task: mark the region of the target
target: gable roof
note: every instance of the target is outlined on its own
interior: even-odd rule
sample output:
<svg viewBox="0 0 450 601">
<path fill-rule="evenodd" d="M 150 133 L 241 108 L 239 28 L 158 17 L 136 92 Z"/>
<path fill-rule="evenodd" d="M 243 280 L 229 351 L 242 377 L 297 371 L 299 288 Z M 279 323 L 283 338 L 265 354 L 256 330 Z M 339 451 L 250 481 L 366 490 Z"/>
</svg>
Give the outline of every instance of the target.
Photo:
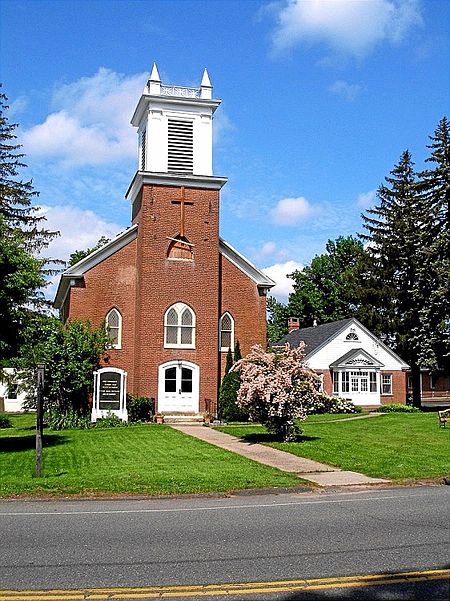
<svg viewBox="0 0 450 601">
<path fill-rule="evenodd" d="M 64 271 L 61 275 L 58 287 L 53 304 L 57 308 L 61 307 L 69 290 L 70 286 L 74 284 L 75 280 L 83 277 L 85 273 L 121 249 L 135 239 L 138 233 L 138 225 L 137 223 L 119 234 L 113 239 L 78 262 Z M 228 243 L 224 240 L 219 238 L 219 252 L 224 256 L 262 289 L 271 289 L 276 283 L 255 266 Z"/>
<path fill-rule="evenodd" d="M 60 308 L 64 301 L 70 287 L 75 280 L 83 277 L 85 273 L 124 247 L 137 237 L 138 225 L 136 224 L 120 233 L 114 238 L 104 245 L 70 267 L 64 271 L 61 275 L 57 291 L 53 303 L 56 308 Z"/>
<path fill-rule="evenodd" d="M 306 358 L 317 349 L 322 346 L 347 326 L 354 319 L 350 318 L 348 319 L 325 323 L 317 326 L 293 330 L 282 338 L 278 344 L 289 343 L 291 347 L 298 347 L 302 340 L 305 344 Z"/>
<path fill-rule="evenodd" d="M 276 285 L 274 281 L 255 266 L 246 258 L 235 249 L 227 242 L 221 238 L 219 238 L 219 252 L 247 276 L 257 284 L 258 288 L 269 289 Z"/>
<path fill-rule="evenodd" d="M 375 358 L 368 352 L 361 348 L 355 348 L 350 350 L 342 356 L 336 360 L 331 363 L 329 367 L 332 368 L 342 367 L 342 366 L 361 363 L 372 366 L 381 367 L 385 366 L 380 361 Z"/>
<path fill-rule="evenodd" d="M 283 337 L 278 344 L 283 344 L 287 342 L 293 347 L 298 347 L 301 341 L 305 341 L 305 359 L 309 359 L 317 352 L 326 345 L 341 332 L 346 329 L 349 324 L 352 323 L 361 329 L 394 358 L 401 364 L 402 369 L 408 369 L 409 367 L 395 352 L 386 345 L 364 326 L 355 318 L 350 318 L 326 323 L 317 326 L 294 330 Z"/>
</svg>

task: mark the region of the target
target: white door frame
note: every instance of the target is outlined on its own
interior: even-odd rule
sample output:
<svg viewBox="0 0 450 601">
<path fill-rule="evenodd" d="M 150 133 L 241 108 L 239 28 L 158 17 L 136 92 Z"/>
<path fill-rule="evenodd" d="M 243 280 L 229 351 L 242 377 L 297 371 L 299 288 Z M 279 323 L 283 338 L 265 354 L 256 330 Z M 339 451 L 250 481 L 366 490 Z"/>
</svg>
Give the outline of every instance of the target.
<svg viewBox="0 0 450 601">
<path fill-rule="evenodd" d="M 199 413 L 199 379 L 200 369 L 198 365 L 188 361 L 179 359 L 180 360 L 172 360 L 161 364 L 158 368 L 158 411 L 167 412 L 173 411 L 190 412 Z M 166 398 L 165 387 L 165 369 L 175 367 L 179 369 L 186 367 L 192 369 L 192 403 L 190 408 L 183 407 L 181 403 L 179 408 L 164 408 L 168 406 Z"/>
</svg>

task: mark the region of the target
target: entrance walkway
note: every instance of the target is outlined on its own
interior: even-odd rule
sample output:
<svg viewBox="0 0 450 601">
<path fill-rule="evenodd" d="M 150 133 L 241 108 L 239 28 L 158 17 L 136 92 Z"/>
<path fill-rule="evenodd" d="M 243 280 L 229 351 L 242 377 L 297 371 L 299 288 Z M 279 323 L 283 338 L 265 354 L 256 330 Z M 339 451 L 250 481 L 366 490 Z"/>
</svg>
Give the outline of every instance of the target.
<svg viewBox="0 0 450 601">
<path fill-rule="evenodd" d="M 304 458 L 257 443 L 251 443 L 209 427 L 197 425 L 171 424 L 173 428 L 181 432 L 266 465 L 295 474 L 300 478 L 311 481 L 323 487 L 388 483 L 390 480 L 369 477 L 359 473 L 341 470 L 335 467 Z"/>
</svg>

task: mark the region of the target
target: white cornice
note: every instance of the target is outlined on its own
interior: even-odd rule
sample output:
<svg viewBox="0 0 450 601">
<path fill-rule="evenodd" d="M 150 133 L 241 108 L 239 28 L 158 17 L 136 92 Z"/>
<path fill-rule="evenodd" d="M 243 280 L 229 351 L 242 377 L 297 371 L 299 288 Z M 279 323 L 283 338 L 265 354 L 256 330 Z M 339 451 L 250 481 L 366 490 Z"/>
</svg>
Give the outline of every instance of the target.
<svg viewBox="0 0 450 601">
<path fill-rule="evenodd" d="M 276 283 L 254 265 L 227 242 L 221 238 L 219 240 L 219 247 L 220 253 L 248 277 L 254 281 L 260 289 L 269 289 L 276 285 Z"/>
<path fill-rule="evenodd" d="M 53 304 L 57 308 L 61 307 L 67 295 L 69 287 L 73 284 L 72 280 L 81 279 L 85 273 L 124 247 L 137 237 L 138 225 L 136 224 L 119 234 L 113 239 L 100 248 L 90 254 L 86 257 L 64 271 L 61 275 L 58 287 Z"/>
<path fill-rule="evenodd" d="M 221 103 L 221 100 L 213 100 L 201 98 L 194 98 L 174 96 L 175 97 L 157 95 L 143 94 L 139 100 L 131 120 L 131 124 L 137 128 L 140 124 L 143 116 L 147 107 L 153 102 L 155 106 L 168 105 L 177 105 L 190 106 L 194 108 L 203 107 L 207 107 L 212 109 L 213 114 Z"/>
<path fill-rule="evenodd" d="M 195 175 L 192 174 L 186 175 L 170 173 L 159 173 L 153 172 L 137 171 L 124 197 L 133 202 L 144 184 L 150 185 L 181 186 L 195 188 L 203 188 L 215 190 L 220 190 L 223 186 L 228 181 L 226 177 Z"/>
</svg>

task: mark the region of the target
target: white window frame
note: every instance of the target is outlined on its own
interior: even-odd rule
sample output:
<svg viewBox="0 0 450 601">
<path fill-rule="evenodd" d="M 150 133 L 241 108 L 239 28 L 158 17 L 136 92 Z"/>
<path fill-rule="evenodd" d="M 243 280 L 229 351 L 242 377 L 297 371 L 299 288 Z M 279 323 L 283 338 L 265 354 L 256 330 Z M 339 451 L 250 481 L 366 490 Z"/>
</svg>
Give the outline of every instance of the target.
<svg viewBox="0 0 450 601">
<path fill-rule="evenodd" d="M 118 317 L 118 324 L 117 328 L 118 332 L 117 338 L 117 342 L 115 343 L 111 341 L 109 344 L 109 348 L 116 349 L 122 349 L 122 316 L 120 311 L 115 307 L 114 307 L 107 313 L 105 321 L 106 330 L 108 335 L 111 328 L 109 324 L 109 319 L 112 314 L 116 313 Z"/>
<path fill-rule="evenodd" d="M 194 310 L 188 305 L 182 302 L 178 302 L 168 307 L 164 315 L 164 348 L 176 348 L 195 349 L 196 327 L 196 315 Z M 192 332 L 191 343 L 187 344 L 181 343 L 182 329 L 187 327 L 190 327 Z M 177 343 L 168 343 L 167 340 L 168 327 L 177 327 Z M 192 319 L 192 326 L 186 326 L 181 324 L 182 316 L 186 309 L 191 313 Z M 173 308 L 176 312 L 178 317 L 176 326 L 167 323 L 168 314 Z"/>
<path fill-rule="evenodd" d="M 384 395 L 392 396 L 393 392 L 392 391 L 392 374 L 382 374 L 381 379 L 381 394 Z M 386 390 L 385 392 L 385 388 L 386 386 Z"/>
<path fill-rule="evenodd" d="M 228 352 L 228 350 L 234 351 L 234 319 L 229 312 L 225 312 L 221 317 L 219 323 L 219 344 L 221 352 Z M 222 323 L 223 325 L 223 320 L 227 315 L 230 319 L 231 323 L 231 330 L 225 330 L 226 332 L 230 332 L 230 337 L 231 343 L 230 347 L 222 345 L 222 334 L 223 330 Z"/>
</svg>

